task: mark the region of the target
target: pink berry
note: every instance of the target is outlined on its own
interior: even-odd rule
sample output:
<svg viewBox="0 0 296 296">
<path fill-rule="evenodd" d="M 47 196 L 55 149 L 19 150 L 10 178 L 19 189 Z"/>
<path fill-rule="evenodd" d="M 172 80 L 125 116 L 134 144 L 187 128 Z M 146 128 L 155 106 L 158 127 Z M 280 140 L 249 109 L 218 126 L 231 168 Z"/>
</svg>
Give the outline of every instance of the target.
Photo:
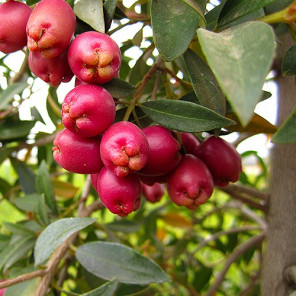
<svg viewBox="0 0 296 296">
<path fill-rule="evenodd" d="M 120 216 L 125 217 L 133 211 L 135 211 L 139 208 L 140 204 L 141 188 L 141 184 L 139 178 L 136 174 L 130 175 L 123 177 L 119 177 L 115 175 L 109 170 L 105 167 L 103 167 L 99 175 L 97 183 L 97 187 L 100 198 L 102 202 L 111 212 Z"/>
<path fill-rule="evenodd" d="M 29 52 L 29 66 L 31 70 L 36 76 L 40 78 L 51 86 L 56 87 L 62 82 L 69 82 L 73 76 L 73 74 L 68 64 L 67 55 L 67 51 L 62 52 L 61 54 L 56 57 L 52 59 L 46 59 L 40 54 L 42 53 L 35 51 L 37 52 Z"/>
<path fill-rule="evenodd" d="M 4 296 L 4 294 L 6 290 L 6 288 L 2 288 L 4 289 L 0 289 L 0 296 Z"/>
<path fill-rule="evenodd" d="M 106 34 L 94 31 L 87 32 L 84 32 L 74 39 L 69 48 L 68 56 L 69 64 L 74 74 L 83 82 L 97 84 L 103 84 L 111 80 L 118 74 L 121 62 L 121 53 L 119 47 L 113 39 Z"/>
<path fill-rule="evenodd" d="M 53 156 L 57 163 L 67 170 L 71 172 L 83 174 L 91 174 L 96 173 L 100 171 L 103 165 L 100 156 L 100 137 L 87 138 L 83 138 L 73 133 L 67 129 L 65 129 L 58 133 L 54 140 L 53 145 L 54 143 L 53 152 Z"/>
<path fill-rule="evenodd" d="M 69 45 L 74 33 L 76 26 L 76 17 L 70 5 L 64 0 L 41 0 L 35 7 L 28 21 L 26 30 L 28 37 L 28 41 L 27 45 L 29 49 L 34 52 L 36 51 L 40 51 L 43 57 L 48 59 L 56 57 L 64 51 Z"/>
<path fill-rule="evenodd" d="M 0 17 L 1 21 L 0 32 L 0 51 L 7 54 L 20 50 L 27 44 L 27 40 L 26 29 L 27 22 L 32 11 L 30 7 L 24 3 L 17 1 L 8 1 L 0 4 Z"/>
<path fill-rule="evenodd" d="M 66 128 L 75 133 L 83 137 L 92 137 L 101 134 L 110 127 L 114 121 L 116 110 L 115 103 L 112 97 L 108 91 L 101 87 L 96 85 L 85 84 L 76 87 L 67 94 L 62 105 L 62 121 Z"/>
<path fill-rule="evenodd" d="M 156 183 L 150 186 L 143 183 L 142 184 L 142 190 L 143 194 L 148 201 L 152 203 L 156 203 L 156 202 L 160 201 L 164 194 L 165 188 L 164 184 Z"/>
<path fill-rule="evenodd" d="M 138 173 L 142 175 L 152 176 L 156 176 L 165 175 L 169 173 L 177 166 L 181 159 L 180 151 L 181 147 L 179 143 L 172 134 L 170 130 L 160 125 L 155 125 L 157 126 L 152 126 L 142 129 L 147 138 L 149 145 L 149 157 L 147 163 L 143 169 Z"/>
<path fill-rule="evenodd" d="M 187 154 L 191 154 L 197 156 L 197 152 L 199 148 L 200 144 L 200 143 L 196 137 L 193 134 L 189 133 L 181 132 L 181 138 L 183 147 L 184 147 Z"/>
<path fill-rule="evenodd" d="M 226 186 L 230 182 L 234 182 L 238 181 L 240 174 L 242 170 L 241 157 L 240 155 L 233 146 L 221 138 L 219 137 L 211 136 L 204 141 L 200 146 L 198 152 L 198 157 L 202 159 L 209 169 L 214 179 L 215 185 L 220 186 Z"/>
<path fill-rule="evenodd" d="M 103 135 L 101 143 L 101 154 L 102 160 L 106 167 L 112 171 L 116 175 L 122 177 L 135 172 L 143 168 L 147 161 L 149 153 L 149 149 L 148 142 L 143 131 L 139 127 L 132 123 L 127 121 L 121 121 L 112 125 Z"/>
<path fill-rule="evenodd" d="M 99 172 L 97 173 L 91 174 L 91 181 L 93 188 L 97 191 L 98 191 L 97 187 L 97 183 L 99 174 Z"/>
<path fill-rule="evenodd" d="M 214 186 L 212 176 L 209 170 L 202 160 L 190 154 L 185 154 L 182 159 L 179 165 L 169 177 L 167 183 L 167 187 L 168 193 L 172 201 L 176 204 L 180 206 L 185 206 L 190 209 L 194 210 L 200 205 L 206 202 L 212 194 Z"/>
</svg>

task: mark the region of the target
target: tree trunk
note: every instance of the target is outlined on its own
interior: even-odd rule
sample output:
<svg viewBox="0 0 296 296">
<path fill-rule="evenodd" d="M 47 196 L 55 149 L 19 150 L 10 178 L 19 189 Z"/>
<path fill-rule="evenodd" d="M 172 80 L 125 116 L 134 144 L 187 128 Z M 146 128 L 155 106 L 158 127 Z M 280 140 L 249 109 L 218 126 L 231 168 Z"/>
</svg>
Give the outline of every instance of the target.
<svg viewBox="0 0 296 296">
<path fill-rule="evenodd" d="M 263 259 L 262 280 L 261 292 L 262 296 L 285 296 L 290 294 L 292 286 L 296 284 L 292 283 L 287 280 L 287 270 L 290 270 L 290 277 L 296 279 L 296 272 L 294 276 L 293 269 L 287 269 L 289 266 L 296 265 L 296 144 L 279 144 L 274 146 L 271 156 L 270 198 L 269 205 L 269 210 L 267 214 L 268 228 L 266 242 L 266 246 Z M 282 76 L 279 72 L 279 76 L 277 80 L 278 86 L 279 107 L 278 112 L 278 126 L 284 121 L 291 112 L 296 103 L 296 90 L 294 77 Z M 293 43 L 289 35 L 280 36 L 277 64 L 279 65 L 282 56 Z"/>
</svg>

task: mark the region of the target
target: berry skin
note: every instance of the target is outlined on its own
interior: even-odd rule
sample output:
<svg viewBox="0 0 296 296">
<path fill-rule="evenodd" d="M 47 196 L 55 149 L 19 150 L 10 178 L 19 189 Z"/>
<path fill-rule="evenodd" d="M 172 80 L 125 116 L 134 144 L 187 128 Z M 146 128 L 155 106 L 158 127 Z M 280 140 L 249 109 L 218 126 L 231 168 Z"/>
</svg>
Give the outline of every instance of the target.
<svg viewBox="0 0 296 296">
<path fill-rule="evenodd" d="M 220 186 L 226 186 L 230 182 L 234 182 L 238 181 L 240 174 L 242 170 L 241 157 L 240 155 L 233 146 L 221 138 L 219 137 L 211 136 L 204 141 L 200 146 L 198 151 L 198 155 L 208 167 L 213 177 L 215 185 Z"/>
<path fill-rule="evenodd" d="M 160 125 L 150 126 L 143 129 L 143 131 L 147 138 L 149 145 L 149 156 L 148 161 L 144 168 L 138 173 L 146 176 L 158 176 L 165 175 L 169 173 L 177 166 L 181 159 L 180 151 L 181 147 L 179 143 L 173 136 L 170 130 Z"/>
<path fill-rule="evenodd" d="M 54 140 L 53 145 L 54 143 L 53 152 L 53 156 L 57 163 L 65 169 L 69 171 L 74 173 L 85 174 L 91 174 L 96 173 L 100 171 L 103 165 L 100 156 L 100 137 L 84 138 L 77 135 L 73 133 L 67 129 L 65 129 L 58 133 Z"/>
<path fill-rule="evenodd" d="M 121 63 L 121 53 L 119 47 L 113 39 L 106 34 L 94 31 L 87 32 L 84 32 L 74 39 L 69 48 L 68 57 L 69 64 L 74 74 L 83 82 L 94 84 L 103 84 L 113 79 L 118 73 Z"/>
<path fill-rule="evenodd" d="M 35 7 L 32 12 L 28 21 L 26 30 L 28 37 L 27 45 L 30 51 L 40 51 L 43 57 L 50 59 L 55 57 L 62 53 L 69 45 L 76 27 L 76 17 L 70 5 L 64 0 L 41 0 Z"/>
<path fill-rule="evenodd" d="M 20 50 L 27 44 L 27 40 L 26 29 L 27 22 L 32 11 L 30 7 L 22 2 L 14 1 L 8 1 L 0 4 L 0 17 L 1 21 L 0 32 L 0 51 L 7 54 Z"/>
<path fill-rule="evenodd" d="M 197 156 L 198 151 L 200 144 L 200 143 L 196 137 L 193 134 L 189 133 L 181 132 L 181 138 L 182 144 L 185 149 L 187 154 L 191 154 Z"/>
<path fill-rule="evenodd" d="M 198 206 L 206 202 L 212 194 L 214 186 L 212 176 L 209 170 L 202 160 L 190 154 L 185 154 L 182 159 L 179 165 L 169 177 L 167 183 L 167 190 L 170 197 L 172 201 L 176 204 L 180 206 L 185 206 L 192 210 L 196 209 Z"/>
<path fill-rule="evenodd" d="M 40 54 L 42 53 L 35 51 L 37 52 L 29 52 L 29 66 L 31 70 L 36 76 L 40 78 L 51 86 L 56 87 L 62 82 L 69 82 L 73 76 L 73 74 L 68 64 L 67 55 L 67 51 L 62 52 L 60 55 L 52 59 L 46 59 Z"/>
<path fill-rule="evenodd" d="M 135 172 L 143 168 L 147 161 L 149 154 L 149 148 L 147 139 L 141 129 L 133 123 L 126 121 L 119 121 L 121 122 L 114 123 L 103 135 L 101 143 L 101 157 L 104 165 L 116 175 L 122 177 Z"/>
<path fill-rule="evenodd" d="M 109 170 L 104 166 L 99 174 L 97 183 L 97 187 L 99 196 L 103 204 L 113 213 L 123 217 L 138 209 L 140 205 L 141 189 L 141 185 L 139 177 L 135 174 L 129 175 L 125 177 L 119 177 L 115 175 Z"/>
<path fill-rule="evenodd" d="M 167 182 L 168 175 L 154 176 L 146 176 L 139 174 L 138 174 L 140 178 L 141 182 L 147 185 L 151 186 L 155 183 L 159 183 L 164 184 Z"/>
<path fill-rule="evenodd" d="M 6 290 L 6 288 L 2 288 L 4 289 L 0 289 L 0 296 L 4 296 L 4 294 Z"/>
<path fill-rule="evenodd" d="M 107 90 L 99 86 L 95 85 L 84 84 L 76 87 L 67 94 L 62 105 L 62 119 L 64 126 L 74 133 L 75 133 L 83 137 L 92 137 L 101 134 L 110 127 L 114 121 L 116 110 L 115 104 L 113 98 Z"/>
<path fill-rule="evenodd" d="M 165 189 L 165 185 L 164 184 L 156 183 L 150 186 L 143 183 L 142 184 L 142 192 L 144 196 L 149 202 L 154 203 L 160 201 L 164 194 Z"/>
</svg>

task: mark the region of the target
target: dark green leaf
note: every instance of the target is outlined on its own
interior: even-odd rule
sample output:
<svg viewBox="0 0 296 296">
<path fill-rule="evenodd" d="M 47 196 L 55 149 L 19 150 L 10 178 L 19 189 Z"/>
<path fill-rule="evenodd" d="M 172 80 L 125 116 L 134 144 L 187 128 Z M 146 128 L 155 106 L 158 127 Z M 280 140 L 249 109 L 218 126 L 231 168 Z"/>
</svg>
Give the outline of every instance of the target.
<svg viewBox="0 0 296 296">
<path fill-rule="evenodd" d="M 110 81 L 102 86 L 115 98 L 121 98 L 128 97 L 133 95 L 135 91 L 135 86 L 125 81 L 115 77 L 115 78 Z"/>
<path fill-rule="evenodd" d="M 239 18 L 252 13 L 258 10 L 271 3 L 277 1 L 275 0 L 263 0 L 259 1 L 255 0 L 228 0 L 223 7 L 223 8 L 220 14 L 218 22 L 218 26 L 221 27 Z"/>
<path fill-rule="evenodd" d="M 288 118 L 286 120 L 279 128 L 272 138 L 272 142 L 282 144 L 286 144 L 295 143 L 296 141 L 296 108 L 294 108 L 292 112 Z"/>
<path fill-rule="evenodd" d="M 61 243 L 65 241 L 68 237 L 82 229 L 94 223 L 97 220 L 94 218 L 65 218 L 54 222 L 45 228 L 45 229 L 40 235 L 37 240 L 34 251 L 35 265 L 36 266 L 43 264 L 50 256 Z"/>
<path fill-rule="evenodd" d="M 137 223 L 133 221 L 129 220 L 120 220 L 118 221 L 114 221 L 104 225 L 108 228 L 113 231 L 118 232 L 122 232 L 126 233 L 135 232 L 138 230 L 140 225 Z"/>
<path fill-rule="evenodd" d="M 16 234 L 28 236 L 34 236 L 36 235 L 35 232 L 28 228 L 18 223 L 3 222 L 4 227 L 13 233 Z"/>
<path fill-rule="evenodd" d="M 185 101 L 175 100 L 169 100 L 165 99 L 163 100 L 149 101 L 144 103 L 140 106 L 143 111 L 155 122 L 174 130 L 188 132 L 198 132 L 207 131 L 218 128 L 234 124 L 234 122 L 209 109 L 200 105 Z"/>
<path fill-rule="evenodd" d="M 24 211 L 32 212 L 36 211 L 36 210 L 41 199 L 41 195 L 36 193 L 34 194 L 28 194 L 23 197 L 17 198 L 14 200 L 14 204 L 20 209 Z"/>
<path fill-rule="evenodd" d="M 104 16 L 106 28 L 106 30 L 108 29 L 112 22 L 112 20 L 114 16 L 115 11 L 118 0 L 108 0 L 103 3 L 104 12 Z"/>
<path fill-rule="evenodd" d="M 103 14 L 103 0 L 79 0 L 74 6 L 74 11 L 77 17 L 89 25 L 94 29 L 102 33 L 105 33 L 104 12 Z"/>
<path fill-rule="evenodd" d="M 105 284 L 96 289 L 86 293 L 85 293 L 80 296 L 113 296 L 116 289 L 118 285 L 118 282 L 115 278 L 115 280 L 108 282 Z"/>
<path fill-rule="evenodd" d="M 46 209 L 46 203 L 45 199 L 44 194 L 42 194 L 40 200 L 39 198 L 39 203 L 38 203 L 36 211 L 39 215 L 40 219 L 44 226 L 49 224 L 49 221 Z"/>
<path fill-rule="evenodd" d="M 1 93 L 0 98 L 0 110 L 3 110 L 9 107 L 9 103 L 13 97 L 13 96 L 22 92 L 28 85 L 27 81 L 26 80 L 22 80 L 22 81 L 15 83 L 9 86 Z M 1 139 L 1 135 L 0 137 Z"/>
<path fill-rule="evenodd" d="M 50 177 L 45 161 L 43 160 L 40 165 L 38 169 L 38 172 L 36 178 L 36 186 L 37 190 L 41 195 L 43 192 L 47 206 L 51 209 L 53 213 L 57 214 L 58 210 L 57 209 L 57 205 L 56 205 L 54 192 L 52 184 Z"/>
<path fill-rule="evenodd" d="M 202 266 L 202 268 L 201 268 L 195 273 L 194 278 L 193 284 L 196 290 L 198 291 L 202 291 L 202 290 L 209 282 L 213 272 L 212 268 L 206 267 L 207 266 Z"/>
<path fill-rule="evenodd" d="M 217 24 L 218 18 L 221 12 L 226 1 L 227 0 L 223 0 L 219 2 L 221 3 L 215 7 L 206 14 L 205 17 L 207 24 L 207 29 L 213 31 L 215 27 Z"/>
<path fill-rule="evenodd" d="M 188 49 L 184 54 L 184 58 L 189 75 L 191 82 L 200 104 L 206 107 L 215 111 L 223 116 L 225 115 L 226 105 L 225 97 L 217 82 L 215 77 L 208 65 L 196 54 L 192 50 Z"/>
<path fill-rule="evenodd" d="M 220 86 L 230 103 L 233 109 L 237 114 L 242 124 L 245 126 L 251 118 L 255 107 L 261 97 L 262 89 L 266 76 L 270 68 L 275 52 L 275 43 L 273 30 L 270 26 L 262 22 L 246 22 L 246 23 L 232 27 L 220 33 L 215 33 L 202 29 L 198 29 L 198 37 L 204 54 Z"/>
<path fill-rule="evenodd" d="M 120 283 L 116 291 L 116 296 L 126 296 L 131 295 L 129 296 L 136 295 L 141 291 L 147 287 L 146 285 L 140 285 L 130 284 Z"/>
<path fill-rule="evenodd" d="M 139 284 L 146 284 L 154 282 L 159 283 L 169 281 L 168 277 L 161 268 L 152 261 L 132 249 L 120 244 L 105 242 L 92 242 L 80 246 L 76 252 L 76 258 L 88 271 L 103 279 L 110 280 L 116 278 L 119 282 Z"/>
<path fill-rule="evenodd" d="M 282 70 L 282 72 L 286 75 L 295 75 L 296 73 L 296 58 L 295 60 L 296 52 L 296 44 L 294 44 L 294 45 L 290 47 L 284 56 L 282 60 L 282 66 L 281 64 Z"/>
<path fill-rule="evenodd" d="M 35 180 L 35 176 L 31 168 L 25 164 L 25 163 L 13 158 L 11 158 L 11 163 L 17 173 L 19 177 L 19 181 L 22 188 L 25 194 L 27 194 L 36 193 Z"/>
<path fill-rule="evenodd" d="M 200 18 L 201 26 L 201 27 L 205 27 L 206 25 L 206 21 L 204 17 L 204 12 L 206 4 L 206 1 L 200 0 L 183 0 L 183 1 L 197 12 Z"/>
<path fill-rule="evenodd" d="M 181 0 L 153 0 L 151 8 L 151 19 L 155 44 L 160 53 L 166 61 L 171 61 L 182 55 L 187 49 L 195 34 L 199 24 L 199 14 L 192 7 Z"/>
<path fill-rule="evenodd" d="M 30 131 L 34 126 L 36 122 L 34 121 L 25 121 L 27 120 L 21 121 L 22 120 L 14 121 L 9 121 L 5 120 L 0 123 L 0 140 L 10 140 L 25 137 L 29 134 Z"/>
</svg>

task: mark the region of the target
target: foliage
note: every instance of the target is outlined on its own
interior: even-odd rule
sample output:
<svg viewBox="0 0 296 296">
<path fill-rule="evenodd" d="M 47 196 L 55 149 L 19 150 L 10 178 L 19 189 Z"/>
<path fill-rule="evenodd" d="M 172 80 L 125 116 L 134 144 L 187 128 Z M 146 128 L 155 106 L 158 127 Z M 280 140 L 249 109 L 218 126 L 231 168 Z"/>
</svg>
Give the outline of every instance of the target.
<svg viewBox="0 0 296 296">
<path fill-rule="evenodd" d="M 251 291 L 258 296 L 263 237 L 266 224 L 264 217 L 267 201 L 267 162 L 254 151 L 245 152 L 242 157 L 256 156 L 258 173 L 254 175 L 243 171 L 238 184 L 216 189 L 208 203 L 193 211 L 173 205 L 166 194 L 159 204 L 152 204 L 142 199 L 140 209 L 126 218 L 115 217 L 105 209 L 91 185 L 89 176 L 70 173 L 59 167 L 52 157 L 52 142 L 57 131 L 61 130 L 61 105 L 66 88 L 73 88 L 73 81 L 55 88 L 47 86 L 32 74 L 28 67 L 28 49 L 16 53 L 0 56 L 0 78 L 0 264 L 1 277 L 8 280 L 0 285 L 11 285 L 4 295 L 33 295 L 41 279 L 48 278 L 49 295 L 83 295 L 88 296 L 105 295 L 245 295 L 243 291 Z M 116 121 L 129 120 L 143 127 L 157 123 L 174 130 L 194 133 L 200 140 L 207 134 L 226 134 L 237 132 L 239 141 L 248 136 L 264 133 L 280 143 L 295 142 L 295 108 L 287 121 L 278 129 L 254 112 L 255 106 L 269 95 L 261 90 L 275 58 L 276 37 L 278 26 L 283 31 L 296 28 L 288 23 L 285 7 L 279 7 L 281 0 L 249 1 L 222 0 L 217 6 L 205 0 L 139 0 L 129 7 L 117 0 L 85 0 L 75 3 L 69 0 L 77 17 L 76 34 L 95 29 L 116 38 L 123 32 L 127 32 L 127 38 L 119 44 L 122 55 L 120 78 L 115 78 L 103 86 L 113 95 L 117 108 Z M 282 70 L 285 75 L 295 75 L 295 45 L 289 49 L 283 61 Z M 16 72 L 9 67 L 9 60 L 21 56 L 23 63 Z M 139 31 L 133 36 L 129 34 L 129 25 L 139 25 Z M 140 53 L 138 59 L 130 56 L 132 49 Z M 43 105 L 33 101 L 36 93 Z M 27 1 L 33 7 L 37 1 Z"/>
</svg>

